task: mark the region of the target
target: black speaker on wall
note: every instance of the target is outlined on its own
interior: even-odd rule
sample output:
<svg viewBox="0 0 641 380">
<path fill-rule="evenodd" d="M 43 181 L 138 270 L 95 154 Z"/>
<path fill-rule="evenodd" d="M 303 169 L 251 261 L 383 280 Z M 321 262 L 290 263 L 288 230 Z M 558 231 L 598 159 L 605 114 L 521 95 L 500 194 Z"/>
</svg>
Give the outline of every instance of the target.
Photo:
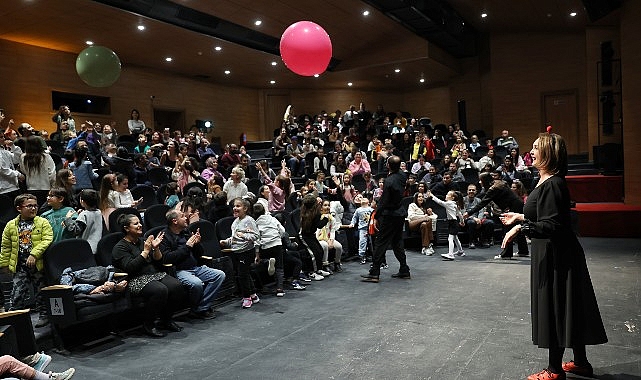
<svg viewBox="0 0 641 380">
<path fill-rule="evenodd" d="M 601 43 L 601 86 L 611 86 L 613 77 L 612 66 L 612 60 L 614 56 L 614 50 L 612 46 L 612 41 L 605 41 Z"/>
<path fill-rule="evenodd" d="M 614 10 L 619 8 L 622 4 L 624 0 L 582 0 L 587 13 L 590 20 L 592 22 L 596 21 L 607 15 Z"/>
<path fill-rule="evenodd" d="M 466 106 L 466 104 L 465 100 L 458 100 L 457 102 L 458 114 L 458 118 L 459 124 L 462 130 L 467 130 Z"/>
</svg>

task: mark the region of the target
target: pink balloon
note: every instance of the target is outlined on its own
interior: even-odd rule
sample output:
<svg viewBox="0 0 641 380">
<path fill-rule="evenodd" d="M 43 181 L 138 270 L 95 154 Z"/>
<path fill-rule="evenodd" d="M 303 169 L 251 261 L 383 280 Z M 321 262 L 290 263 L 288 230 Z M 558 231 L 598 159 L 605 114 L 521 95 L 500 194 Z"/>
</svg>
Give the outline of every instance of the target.
<svg viewBox="0 0 641 380">
<path fill-rule="evenodd" d="M 310 76 L 323 73 L 326 69 L 332 56 L 332 46 L 330 38 L 326 31 L 321 26 L 309 21 L 299 21 L 289 26 L 284 32 L 280 41 L 280 54 L 286 66 L 293 72 L 302 76 Z"/>
</svg>

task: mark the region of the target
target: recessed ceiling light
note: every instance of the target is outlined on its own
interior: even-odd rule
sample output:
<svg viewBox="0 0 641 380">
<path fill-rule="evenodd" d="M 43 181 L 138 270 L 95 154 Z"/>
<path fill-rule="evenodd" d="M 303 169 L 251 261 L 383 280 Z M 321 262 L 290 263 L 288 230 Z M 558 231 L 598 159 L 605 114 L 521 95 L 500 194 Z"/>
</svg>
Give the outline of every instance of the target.
<svg viewBox="0 0 641 380">
<path fill-rule="evenodd" d="M 223 47 L 217 46 L 213 49 L 216 51 L 220 51 L 223 49 L 221 48 Z"/>
<path fill-rule="evenodd" d="M 260 26 L 262 23 L 262 21 L 260 20 L 256 20 L 254 23 L 255 26 Z"/>
<path fill-rule="evenodd" d="M 318 74 L 314 74 L 314 77 L 317 78 L 321 75 Z"/>
<path fill-rule="evenodd" d="M 137 28 L 139 31 L 143 31 L 147 28 L 143 25 L 138 25 Z"/>
<path fill-rule="evenodd" d="M 363 16 L 367 16 L 371 13 L 370 12 L 366 10 L 367 11 L 363 11 L 362 14 Z"/>
<path fill-rule="evenodd" d="M 202 51 L 198 51 L 197 54 L 198 56 L 202 56 L 203 54 L 203 52 Z"/>
<path fill-rule="evenodd" d="M 173 60 L 173 58 L 171 57 L 166 57 L 165 60 L 167 62 L 172 62 Z"/>
<path fill-rule="evenodd" d="M 422 77 L 419 81 L 420 83 L 424 83 L 425 81 L 424 77 L 423 79 Z"/>
<path fill-rule="evenodd" d="M 353 84 L 352 82 L 348 82 L 347 85 L 351 87 Z"/>
<path fill-rule="evenodd" d="M 396 72 L 394 73 L 399 73 L 401 70 L 397 68 L 398 69 L 393 70 Z"/>
<path fill-rule="evenodd" d="M 91 99 L 87 99 L 86 102 L 87 104 L 91 104 L 92 103 Z"/>
<path fill-rule="evenodd" d="M 577 12 L 572 12 L 571 11 L 570 16 L 573 17 L 577 16 Z"/>
<path fill-rule="evenodd" d="M 85 43 L 90 46 L 94 44 L 94 42 L 90 40 L 87 40 Z"/>
<path fill-rule="evenodd" d="M 273 85 L 274 84 L 276 84 L 276 81 L 275 80 L 271 80 L 269 83 Z"/>
<path fill-rule="evenodd" d="M 227 75 L 231 74 L 231 71 L 230 70 L 226 70 L 223 72 Z"/>
<path fill-rule="evenodd" d="M 489 15 L 488 14 L 484 12 L 482 13 L 481 14 L 481 18 L 485 18 Z"/>
<path fill-rule="evenodd" d="M 276 61 L 272 61 L 271 64 L 272 66 L 276 66 L 277 64 L 277 62 Z"/>
</svg>

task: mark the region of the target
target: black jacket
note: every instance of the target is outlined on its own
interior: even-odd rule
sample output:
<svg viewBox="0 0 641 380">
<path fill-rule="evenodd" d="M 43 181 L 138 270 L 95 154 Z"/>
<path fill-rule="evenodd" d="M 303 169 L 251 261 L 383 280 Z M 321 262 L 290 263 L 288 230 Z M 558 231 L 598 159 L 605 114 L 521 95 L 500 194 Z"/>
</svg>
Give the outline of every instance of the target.
<svg viewBox="0 0 641 380">
<path fill-rule="evenodd" d="M 164 231 L 165 235 L 160 245 L 160 249 L 163 255 L 163 264 L 171 264 L 175 265 L 176 270 L 187 270 L 192 269 L 198 265 L 197 257 L 201 257 L 203 253 L 203 247 L 199 244 L 195 244 L 193 248 L 188 247 L 186 244 L 191 235 L 187 230 L 185 230 L 178 234 L 173 233 L 168 227 Z"/>
<path fill-rule="evenodd" d="M 401 201 L 402 201 L 405 188 L 406 179 L 405 175 L 397 172 L 391 174 L 385 179 L 382 196 L 377 206 L 376 218 L 383 216 L 400 216 L 404 217 L 407 216 L 407 209 L 401 206 Z"/>
</svg>

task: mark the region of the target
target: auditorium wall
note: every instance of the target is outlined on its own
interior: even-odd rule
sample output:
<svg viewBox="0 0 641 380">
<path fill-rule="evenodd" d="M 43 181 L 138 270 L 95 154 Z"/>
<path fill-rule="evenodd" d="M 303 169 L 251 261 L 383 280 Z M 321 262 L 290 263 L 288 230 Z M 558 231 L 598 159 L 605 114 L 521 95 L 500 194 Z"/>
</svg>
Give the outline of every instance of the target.
<svg viewBox="0 0 641 380">
<path fill-rule="evenodd" d="M 641 150 L 641 70 L 641 50 L 639 46 L 639 36 L 641 36 L 641 1 L 626 1 L 620 13 L 621 17 L 620 29 L 621 41 L 622 80 L 623 86 L 622 90 L 623 110 L 623 151 L 625 162 L 624 182 L 625 194 L 625 204 L 641 205 L 641 167 L 636 160 Z"/>
</svg>

